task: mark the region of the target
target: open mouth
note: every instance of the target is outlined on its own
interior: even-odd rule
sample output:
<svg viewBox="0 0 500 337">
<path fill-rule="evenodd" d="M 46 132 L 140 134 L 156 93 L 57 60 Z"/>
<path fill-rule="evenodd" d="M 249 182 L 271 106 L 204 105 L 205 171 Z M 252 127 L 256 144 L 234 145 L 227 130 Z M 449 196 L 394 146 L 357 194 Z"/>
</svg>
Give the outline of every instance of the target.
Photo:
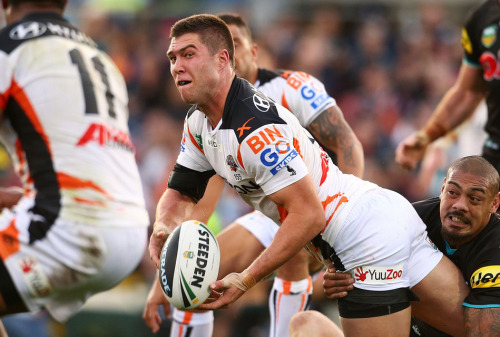
<svg viewBox="0 0 500 337">
<path fill-rule="evenodd" d="M 187 85 L 191 83 L 191 81 L 178 81 L 177 83 L 179 87 Z"/>
<path fill-rule="evenodd" d="M 462 217 L 460 217 L 456 215 L 449 215 L 448 218 L 452 222 L 454 226 L 459 227 L 465 227 L 469 225 L 469 221 L 466 219 Z"/>
</svg>

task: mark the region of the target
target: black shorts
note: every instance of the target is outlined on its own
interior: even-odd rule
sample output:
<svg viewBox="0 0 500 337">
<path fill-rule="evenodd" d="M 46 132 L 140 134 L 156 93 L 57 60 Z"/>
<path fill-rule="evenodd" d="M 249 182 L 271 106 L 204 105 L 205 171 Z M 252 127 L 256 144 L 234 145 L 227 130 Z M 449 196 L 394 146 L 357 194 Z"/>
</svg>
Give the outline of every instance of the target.
<svg viewBox="0 0 500 337">
<path fill-rule="evenodd" d="M 449 335 L 436 329 L 420 320 L 412 316 L 411 321 L 410 337 L 451 337 L 451 335 Z"/>
<path fill-rule="evenodd" d="M 28 310 L 24 302 L 21 298 L 18 291 L 13 282 L 11 277 L 3 262 L 0 258 L 0 293 L 4 301 L 9 313 L 25 312 Z"/>
<path fill-rule="evenodd" d="M 371 291 L 360 289 L 355 287 L 353 290 L 349 291 L 347 296 L 338 300 L 338 304 L 340 316 L 344 318 L 363 318 L 376 317 L 391 314 L 405 309 L 410 306 L 410 301 L 418 301 L 418 297 L 408 288 L 401 288 L 385 291 Z"/>
</svg>

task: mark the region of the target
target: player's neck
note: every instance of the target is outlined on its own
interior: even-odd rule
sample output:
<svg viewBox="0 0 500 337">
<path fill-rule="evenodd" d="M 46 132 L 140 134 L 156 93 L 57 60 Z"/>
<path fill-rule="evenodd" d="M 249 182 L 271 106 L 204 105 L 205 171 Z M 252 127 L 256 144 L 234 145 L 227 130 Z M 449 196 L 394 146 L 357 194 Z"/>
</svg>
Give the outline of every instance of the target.
<svg viewBox="0 0 500 337">
<path fill-rule="evenodd" d="M 250 73 L 250 77 L 249 75 L 248 81 L 253 84 L 255 84 L 257 82 L 258 78 L 258 68 L 256 65 Z"/>
<path fill-rule="evenodd" d="M 225 104 L 234 78 L 234 72 L 229 72 L 224 74 L 225 78 L 220 80 L 220 87 L 216 90 L 214 94 L 209 101 L 203 104 L 199 104 L 198 107 L 207 117 L 214 130 L 222 118 L 224 111 Z"/>
<path fill-rule="evenodd" d="M 41 12 L 63 14 L 63 10 L 55 6 L 42 6 L 36 5 L 29 3 L 23 3 L 18 5 L 11 7 L 8 12 L 7 19 L 9 24 L 20 20 L 27 15 L 32 13 Z"/>
</svg>

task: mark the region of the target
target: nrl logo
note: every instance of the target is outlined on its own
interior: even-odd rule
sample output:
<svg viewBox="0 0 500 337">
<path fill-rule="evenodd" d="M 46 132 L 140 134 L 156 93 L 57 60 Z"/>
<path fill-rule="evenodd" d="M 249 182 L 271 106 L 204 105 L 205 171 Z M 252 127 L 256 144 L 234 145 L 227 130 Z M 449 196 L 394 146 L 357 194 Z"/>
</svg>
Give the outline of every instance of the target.
<svg viewBox="0 0 500 337">
<path fill-rule="evenodd" d="M 483 31 L 481 39 L 482 44 L 487 48 L 491 47 L 495 42 L 498 28 L 496 25 L 491 25 L 487 27 L 486 27 Z"/>
</svg>

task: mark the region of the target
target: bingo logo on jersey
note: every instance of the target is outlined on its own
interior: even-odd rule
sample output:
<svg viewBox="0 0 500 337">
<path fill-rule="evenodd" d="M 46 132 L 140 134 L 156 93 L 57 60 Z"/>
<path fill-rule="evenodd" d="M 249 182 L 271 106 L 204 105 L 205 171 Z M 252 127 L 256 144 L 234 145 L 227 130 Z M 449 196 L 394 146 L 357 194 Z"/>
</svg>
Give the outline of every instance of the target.
<svg viewBox="0 0 500 337">
<path fill-rule="evenodd" d="M 266 166 L 271 168 L 270 172 L 274 175 L 289 164 L 291 160 L 292 160 L 298 156 L 297 151 L 291 147 L 289 142 L 285 140 L 278 128 L 274 125 L 261 128 L 256 134 L 249 138 L 246 142 L 254 154 L 258 155 L 261 162 Z"/>
<path fill-rule="evenodd" d="M 162 290 L 169 303 L 180 309 L 194 309 L 205 301 L 211 292 L 209 285 L 216 280 L 219 272 L 220 256 L 218 243 L 215 237 L 208 227 L 199 221 L 190 220 L 183 223 L 172 232 L 162 249 L 160 257 L 159 279 Z"/>
</svg>

